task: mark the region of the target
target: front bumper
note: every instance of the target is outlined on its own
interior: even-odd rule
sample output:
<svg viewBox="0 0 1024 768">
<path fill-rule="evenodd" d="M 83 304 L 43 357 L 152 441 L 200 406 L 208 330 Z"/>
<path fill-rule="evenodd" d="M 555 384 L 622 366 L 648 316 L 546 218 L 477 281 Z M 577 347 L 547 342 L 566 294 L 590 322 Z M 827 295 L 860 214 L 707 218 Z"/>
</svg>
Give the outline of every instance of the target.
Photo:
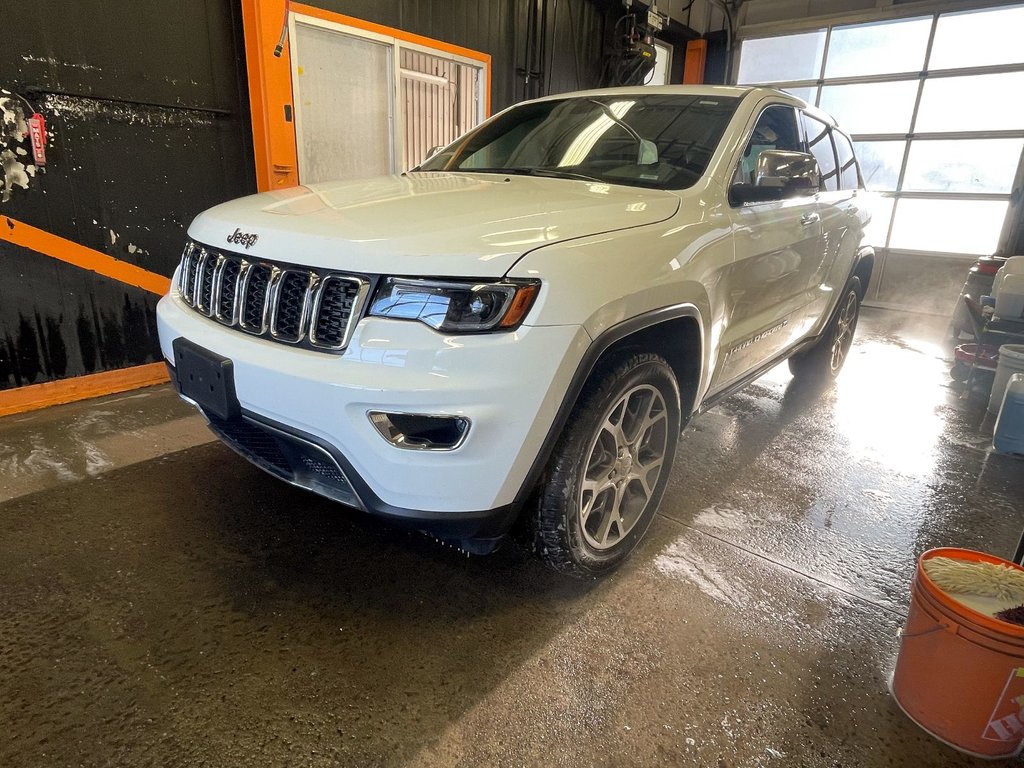
<svg viewBox="0 0 1024 768">
<path fill-rule="evenodd" d="M 548 432 L 556 412 L 590 340 L 581 326 L 523 327 L 512 333 L 446 337 L 416 322 L 362 318 L 347 349 L 340 356 L 305 350 L 250 336 L 196 314 L 171 295 L 159 301 L 157 314 L 162 350 L 170 365 L 174 366 L 173 340 L 182 337 L 233 362 L 235 391 L 245 419 L 259 429 L 277 430 L 326 452 L 343 471 L 360 505 L 370 512 L 421 523 L 438 531 L 450 523 L 461 531 L 477 528 L 485 536 L 511 521 L 511 507 Z M 456 450 L 441 452 L 400 449 L 387 442 L 370 423 L 367 413 L 375 410 L 464 416 L 473 423 L 464 443 Z M 230 443 L 237 444 L 213 418 L 210 426 Z M 311 483 L 296 482 L 326 495 L 344 500 Z"/>
</svg>

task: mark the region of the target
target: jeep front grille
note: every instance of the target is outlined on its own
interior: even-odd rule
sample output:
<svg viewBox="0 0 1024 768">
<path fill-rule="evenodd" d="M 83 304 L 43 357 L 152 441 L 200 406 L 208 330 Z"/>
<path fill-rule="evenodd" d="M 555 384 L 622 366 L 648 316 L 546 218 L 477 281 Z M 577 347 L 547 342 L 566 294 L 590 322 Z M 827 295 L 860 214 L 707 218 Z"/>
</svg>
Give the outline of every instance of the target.
<svg viewBox="0 0 1024 768">
<path fill-rule="evenodd" d="M 177 287 L 183 301 L 200 314 L 253 335 L 319 350 L 337 352 L 345 349 L 369 287 L 368 281 L 362 277 L 262 261 L 250 261 L 241 256 L 220 252 L 190 241 L 183 252 Z"/>
</svg>

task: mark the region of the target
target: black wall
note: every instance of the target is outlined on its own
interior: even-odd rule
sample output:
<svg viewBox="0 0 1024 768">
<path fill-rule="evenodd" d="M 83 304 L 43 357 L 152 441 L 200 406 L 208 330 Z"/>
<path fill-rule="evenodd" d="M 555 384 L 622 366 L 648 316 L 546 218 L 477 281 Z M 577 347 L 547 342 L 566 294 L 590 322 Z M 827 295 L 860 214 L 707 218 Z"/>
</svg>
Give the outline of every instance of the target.
<svg viewBox="0 0 1024 768">
<path fill-rule="evenodd" d="M 185 228 L 196 213 L 219 202 L 256 191 L 247 96 L 240 0 L 35 0 L 28 2 L 0 1 L 0 103 L 20 119 L 36 109 L 45 116 L 50 135 L 46 168 L 37 169 L 26 190 L 16 185 L 0 194 L 0 227 L 10 217 L 169 277 L 179 257 Z M 0 389 L 160 360 L 154 321 L 156 296 L 26 249 L 0 243 Z M 323 8 L 491 54 L 493 111 L 525 98 L 599 85 L 604 55 L 623 5 L 617 0 L 311 0 Z M 29 143 L 9 134 L 0 136 L 0 158 L 6 149 L 18 163 L 30 164 Z M 666 37 L 675 44 L 695 35 L 675 24 Z M 675 78 L 681 75 L 682 50 L 677 51 Z"/>
<path fill-rule="evenodd" d="M 1 13 L 0 88 L 25 97 L 46 119 L 50 138 L 45 169 L 38 169 L 26 189 L 14 185 L 6 202 L 0 202 L 0 226 L 10 217 L 158 273 L 170 275 L 180 253 L 183 229 L 200 209 L 255 190 L 250 123 L 243 77 L 241 22 L 236 0 L 178 0 L 168 3 L 134 0 L 38 0 L 30 3 L 5 0 Z M 159 360 L 153 316 L 156 296 L 28 250 L 0 243 L 0 389 Z M 22 154 L 8 135 L 8 146 L 20 162 L 32 162 Z M 0 92 L 8 107 L 13 96 Z M 18 111 L 30 109 L 19 98 Z"/>
</svg>

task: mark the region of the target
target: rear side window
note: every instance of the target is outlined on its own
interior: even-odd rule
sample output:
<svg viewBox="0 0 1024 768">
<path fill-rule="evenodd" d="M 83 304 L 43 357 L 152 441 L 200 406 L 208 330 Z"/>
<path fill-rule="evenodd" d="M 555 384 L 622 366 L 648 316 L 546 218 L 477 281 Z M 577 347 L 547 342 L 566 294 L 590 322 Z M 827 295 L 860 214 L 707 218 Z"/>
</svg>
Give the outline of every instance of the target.
<svg viewBox="0 0 1024 768">
<path fill-rule="evenodd" d="M 838 158 L 840 181 L 843 189 L 859 189 L 861 185 L 856 160 L 850 139 L 840 131 L 833 129 L 832 134 Z"/>
<path fill-rule="evenodd" d="M 759 117 L 739 163 L 733 183 L 752 183 L 758 156 L 765 150 L 802 151 L 802 144 L 796 121 L 795 111 L 792 107 L 777 105 L 766 108 Z"/>
<path fill-rule="evenodd" d="M 834 149 L 830 137 L 830 130 L 826 124 L 801 112 L 809 150 L 817 160 L 821 174 L 822 189 L 826 191 L 838 191 L 838 179 L 837 162 Z"/>
</svg>

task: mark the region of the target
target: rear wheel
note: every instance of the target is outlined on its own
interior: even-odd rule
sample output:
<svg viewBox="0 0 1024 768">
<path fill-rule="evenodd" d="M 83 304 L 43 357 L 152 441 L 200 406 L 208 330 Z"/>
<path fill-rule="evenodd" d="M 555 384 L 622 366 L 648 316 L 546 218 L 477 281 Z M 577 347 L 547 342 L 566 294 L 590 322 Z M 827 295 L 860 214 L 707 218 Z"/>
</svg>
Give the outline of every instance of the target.
<svg viewBox="0 0 1024 768">
<path fill-rule="evenodd" d="M 809 349 L 794 356 L 789 359 L 789 367 L 795 377 L 810 380 L 826 380 L 833 379 L 837 376 L 848 356 L 859 317 L 860 299 L 860 279 L 854 276 L 846 284 L 837 307 L 828 325 L 819 340 Z"/>
<path fill-rule="evenodd" d="M 612 570 L 626 558 L 646 533 L 660 502 L 676 450 L 680 428 L 680 394 L 675 375 L 665 360 L 655 354 L 634 354 L 598 369 L 573 412 L 569 427 L 555 449 L 540 488 L 534 522 L 534 542 L 539 555 L 551 568 L 578 577 L 594 577 Z"/>
</svg>

